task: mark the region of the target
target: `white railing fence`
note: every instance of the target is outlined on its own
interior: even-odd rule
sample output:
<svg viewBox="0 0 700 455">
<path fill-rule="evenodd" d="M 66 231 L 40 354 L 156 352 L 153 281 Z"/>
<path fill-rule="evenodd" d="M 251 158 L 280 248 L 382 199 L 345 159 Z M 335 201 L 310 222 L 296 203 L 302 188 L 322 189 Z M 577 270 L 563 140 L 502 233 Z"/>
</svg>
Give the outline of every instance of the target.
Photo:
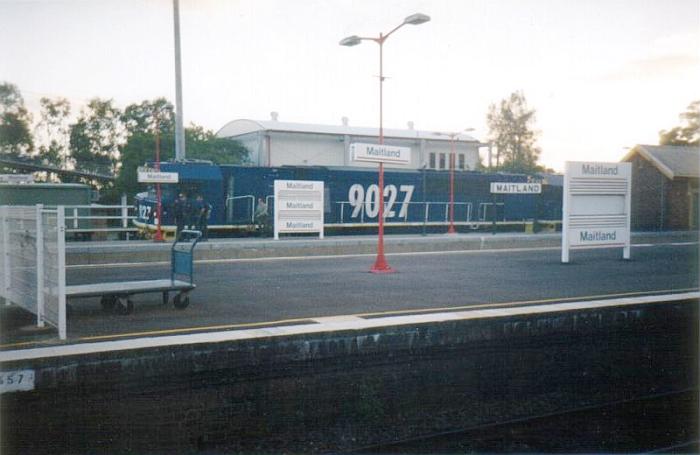
<svg viewBox="0 0 700 455">
<path fill-rule="evenodd" d="M 0 206 L 0 297 L 4 298 L 6 305 L 14 304 L 37 315 L 37 325 L 42 328 L 46 323 L 57 328 L 61 339 L 66 339 L 65 261 L 65 218 L 63 205 L 51 210 L 38 205 L 36 206 Z"/>
<path fill-rule="evenodd" d="M 118 205 L 108 205 L 92 204 L 90 205 L 83 205 L 65 206 L 66 232 L 72 237 L 86 236 L 92 238 L 104 237 L 105 240 L 111 237 L 123 238 L 129 240 L 138 230 L 131 221 L 137 219 L 134 206 L 124 204 Z"/>
</svg>

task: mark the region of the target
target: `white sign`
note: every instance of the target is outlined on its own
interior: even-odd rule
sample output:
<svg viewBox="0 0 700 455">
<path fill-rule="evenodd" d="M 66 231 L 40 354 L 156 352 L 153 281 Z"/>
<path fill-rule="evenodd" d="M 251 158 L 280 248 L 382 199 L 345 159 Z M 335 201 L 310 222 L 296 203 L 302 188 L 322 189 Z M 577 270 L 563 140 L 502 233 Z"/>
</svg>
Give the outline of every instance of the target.
<svg viewBox="0 0 700 455">
<path fill-rule="evenodd" d="M 494 194 L 541 194 L 542 190 L 542 187 L 540 183 L 527 183 L 505 182 L 491 182 L 490 187 L 490 192 Z"/>
<path fill-rule="evenodd" d="M 594 228 L 590 229 L 569 229 L 569 244 L 573 247 L 584 247 L 594 245 L 617 246 L 624 247 L 629 241 L 629 233 L 623 228 Z"/>
<path fill-rule="evenodd" d="M 35 386 L 35 375 L 34 370 L 18 370 L 16 371 L 8 371 L 0 372 L 0 394 L 9 392 L 34 390 Z"/>
<path fill-rule="evenodd" d="M 274 238 L 279 239 L 279 233 L 319 233 L 320 238 L 324 238 L 324 185 L 322 181 L 274 180 Z"/>
<path fill-rule="evenodd" d="M 33 183 L 34 181 L 33 175 L 29 174 L 0 174 L 0 183 L 15 184 L 20 184 Z"/>
<path fill-rule="evenodd" d="M 569 263 L 569 249 L 600 247 L 623 247 L 623 259 L 630 259 L 631 163 L 567 162 L 564 180 L 562 246 L 562 263 Z"/>
<path fill-rule="evenodd" d="M 408 147 L 401 147 L 397 146 L 373 144 L 357 143 L 350 144 L 350 149 L 352 160 L 364 162 L 375 162 L 401 164 L 409 164 L 411 160 L 411 149 Z"/>
<path fill-rule="evenodd" d="M 162 172 L 147 168 L 138 168 L 138 183 L 178 183 L 179 179 L 178 173 L 174 172 Z"/>
</svg>

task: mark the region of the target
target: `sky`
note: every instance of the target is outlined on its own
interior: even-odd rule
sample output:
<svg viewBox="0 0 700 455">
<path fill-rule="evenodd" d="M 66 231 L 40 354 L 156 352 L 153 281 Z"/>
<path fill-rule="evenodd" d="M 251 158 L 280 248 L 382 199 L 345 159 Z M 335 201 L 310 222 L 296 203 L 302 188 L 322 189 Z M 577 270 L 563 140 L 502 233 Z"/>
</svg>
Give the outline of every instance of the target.
<svg viewBox="0 0 700 455">
<path fill-rule="evenodd" d="M 379 47 L 370 40 L 351 48 L 337 44 L 348 35 L 375 37 L 392 29 L 416 11 L 431 16 L 430 23 L 403 26 L 384 43 L 384 127 L 404 129 L 410 120 L 418 130 L 452 132 L 473 128 L 470 135 L 487 142 L 486 116 L 489 106 L 520 90 L 535 111 L 542 164 L 562 172 L 566 160 L 619 161 L 634 144 L 657 144 L 659 131 L 680 124 L 679 116 L 693 100 L 700 99 L 700 0 L 180 0 L 184 121 L 216 131 L 230 121 L 241 118 L 268 120 L 272 111 L 279 112 L 279 121 L 341 125 L 341 117 L 348 117 L 351 126 L 378 126 Z M 175 101 L 173 6 L 172 0 L 0 0 L 0 80 L 18 85 L 30 110 L 37 109 L 40 97 L 66 97 L 76 113 L 93 97 L 112 99 L 119 107 L 162 96 Z"/>
</svg>

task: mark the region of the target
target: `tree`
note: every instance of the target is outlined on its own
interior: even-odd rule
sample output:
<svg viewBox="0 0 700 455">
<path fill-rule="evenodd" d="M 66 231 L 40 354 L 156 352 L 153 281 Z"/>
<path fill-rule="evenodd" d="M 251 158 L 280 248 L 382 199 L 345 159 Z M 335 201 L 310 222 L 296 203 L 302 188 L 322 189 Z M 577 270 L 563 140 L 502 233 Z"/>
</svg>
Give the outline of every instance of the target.
<svg viewBox="0 0 700 455">
<path fill-rule="evenodd" d="M 106 198 L 116 200 L 121 194 L 134 195 L 143 188 L 137 181 L 137 168 L 147 162 L 155 160 L 156 138 L 156 133 L 158 133 L 161 160 L 165 161 L 174 158 L 174 109 L 171 103 L 162 97 L 151 101 L 147 100 L 126 107 L 121 117 L 121 121 L 125 128 L 126 140 L 119 148 L 120 154 L 120 166 L 113 190 L 105 195 Z"/>
<path fill-rule="evenodd" d="M 682 125 L 673 128 L 669 130 L 661 130 L 659 134 L 659 145 L 700 145 L 700 99 L 690 103 L 685 112 L 679 115 Z"/>
<path fill-rule="evenodd" d="M 496 149 L 496 168 L 510 172 L 533 173 L 539 171 L 543 168 L 537 164 L 541 150 L 536 146 L 537 133 L 533 128 L 535 117 L 535 110 L 528 108 L 524 94 L 518 91 L 511 94 L 509 98 L 501 101 L 498 105 L 494 104 L 490 105 L 487 117 L 487 123 L 489 127 L 489 138 Z"/>
<path fill-rule="evenodd" d="M 103 100 L 97 98 L 90 100 L 86 108 L 82 110 L 80 115 L 76 122 L 69 126 L 69 147 L 72 161 L 77 169 L 101 173 L 116 173 L 119 167 L 119 145 L 124 142 L 124 129 L 121 119 L 121 111 L 114 105 L 112 100 Z"/>
<path fill-rule="evenodd" d="M 132 104 L 126 107 L 121 118 L 126 130 L 127 138 L 131 135 L 138 133 L 148 133 L 153 134 L 157 129 L 161 135 L 170 135 L 174 130 L 174 108 L 172 104 L 164 98 L 158 98 L 154 100 L 145 100 L 138 104 Z"/>
<path fill-rule="evenodd" d="M 155 160 L 156 133 L 158 133 L 161 161 L 174 159 L 174 134 L 175 118 L 173 105 L 163 98 L 148 100 L 126 106 L 120 120 L 125 128 L 126 140 L 120 146 L 120 167 L 113 189 L 105 193 L 106 199 L 115 200 L 122 194 L 132 196 L 145 187 L 137 182 L 137 168 Z M 248 161 L 248 151 L 237 142 L 216 137 L 213 132 L 197 125 L 191 124 L 185 131 L 188 159 L 210 160 L 217 164 L 242 164 Z"/>
<path fill-rule="evenodd" d="M 207 130 L 200 126 L 192 124 L 185 130 L 186 140 L 186 146 L 189 158 L 208 160 L 218 164 L 247 164 L 249 159 L 247 150 L 239 142 L 224 138 L 218 138 L 211 130 Z"/>
<path fill-rule="evenodd" d="M 4 82 L 0 84 L 0 152 L 11 158 L 17 158 L 29 155 L 34 150 L 34 145 L 30 127 L 31 121 L 31 117 L 25 107 L 23 98 L 17 86 L 10 83 Z"/>
<path fill-rule="evenodd" d="M 41 143 L 38 148 L 38 157 L 42 162 L 58 167 L 65 168 L 69 153 L 69 130 L 68 120 L 71 109 L 69 101 L 64 98 L 57 98 L 54 100 L 44 97 L 40 98 L 40 120 L 35 129 L 35 139 Z"/>
</svg>

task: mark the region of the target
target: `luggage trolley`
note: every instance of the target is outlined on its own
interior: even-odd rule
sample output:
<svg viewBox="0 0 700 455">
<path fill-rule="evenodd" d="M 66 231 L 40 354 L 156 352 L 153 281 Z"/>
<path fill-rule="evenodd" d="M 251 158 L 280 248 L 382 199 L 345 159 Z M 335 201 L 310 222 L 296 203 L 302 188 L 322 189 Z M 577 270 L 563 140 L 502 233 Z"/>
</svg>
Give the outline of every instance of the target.
<svg viewBox="0 0 700 455">
<path fill-rule="evenodd" d="M 125 315 L 133 312 L 134 304 L 130 297 L 135 294 L 161 292 L 163 305 L 168 304 L 170 292 L 177 292 L 173 299 L 173 304 L 176 309 L 184 309 L 190 304 L 189 292 L 197 287 L 193 282 L 193 255 L 194 249 L 201 237 L 201 231 L 184 230 L 179 233 L 171 247 L 171 262 L 170 279 L 146 280 L 122 282 L 113 282 L 66 286 L 66 298 L 102 297 L 100 303 L 105 311 L 113 311 L 119 314 Z"/>
</svg>

